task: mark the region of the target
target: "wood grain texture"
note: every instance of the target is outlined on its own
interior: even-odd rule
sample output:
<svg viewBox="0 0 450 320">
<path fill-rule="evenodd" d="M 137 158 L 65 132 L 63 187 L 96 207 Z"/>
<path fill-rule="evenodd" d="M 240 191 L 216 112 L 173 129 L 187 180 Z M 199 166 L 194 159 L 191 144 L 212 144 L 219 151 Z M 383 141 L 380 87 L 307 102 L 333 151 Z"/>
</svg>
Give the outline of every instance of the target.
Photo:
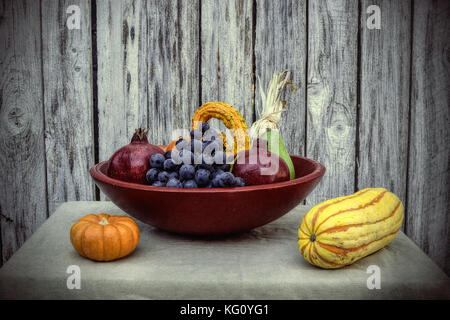
<svg viewBox="0 0 450 320">
<path fill-rule="evenodd" d="M 314 204 L 330 198 L 347 195 L 354 192 L 355 161 L 356 102 L 357 82 L 357 45 L 358 23 L 358 3 L 354 1 L 321 1 L 309 1 L 308 51 L 307 118 L 307 157 L 317 160 L 326 167 L 327 171 L 321 182 L 308 197 L 307 203 Z"/>
<path fill-rule="evenodd" d="M 289 153 L 299 155 L 304 155 L 305 137 L 305 92 L 306 50 L 306 1 L 299 1 L 295 0 L 283 1 L 257 0 L 256 13 L 255 62 L 256 77 L 255 94 L 256 118 L 260 116 L 259 112 L 263 108 L 259 89 L 261 84 L 266 94 L 269 82 L 272 78 L 274 73 L 280 72 L 286 69 L 291 72 L 291 79 L 296 89 L 293 94 L 288 88 L 282 98 L 288 102 L 280 122 L 280 130 Z"/>
<path fill-rule="evenodd" d="M 64 1 L 42 0 L 42 41 L 44 93 L 45 127 L 45 137 L 47 168 L 47 180 L 49 213 L 52 214 L 62 202 L 77 200 L 95 200 L 94 185 L 88 170 L 95 164 L 94 155 L 92 76 L 91 25 L 90 1 Z M 65 25 L 69 14 L 65 12 L 70 5 L 77 5 L 80 9 L 80 29 L 70 29 Z"/>
<path fill-rule="evenodd" d="M 113 0 L 97 0 L 97 59 L 98 113 L 98 129 L 99 161 L 108 160 L 116 150 L 130 142 L 136 128 L 149 126 L 148 117 L 147 82 L 148 78 L 147 45 L 147 2 L 138 0 L 117 1 Z M 107 198 L 100 193 L 101 201 Z"/>
<path fill-rule="evenodd" d="M 393 1 L 385 0 L 375 1 L 363 0 L 361 8 L 361 56 L 360 87 L 359 132 L 357 190 L 369 187 L 383 187 L 394 193 L 405 203 L 406 199 L 408 128 L 410 65 L 411 7 L 410 1 Z M 366 25 L 367 18 L 371 15 L 365 12 L 370 5 L 379 5 L 381 12 L 381 29 L 368 29 Z"/>
<path fill-rule="evenodd" d="M 222 101 L 231 105 L 241 113 L 250 127 L 254 120 L 253 83 L 252 73 L 253 39 L 252 33 L 253 27 L 253 0 L 234 0 L 230 1 L 208 0 L 201 3 L 201 103 L 212 101 Z M 224 129 L 223 125 L 216 121 L 211 121 L 212 126 Z"/>
<path fill-rule="evenodd" d="M 166 144 L 178 135 L 175 131 L 183 128 L 189 131 L 193 114 L 199 105 L 199 1 L 161 1 L 153 0 L 148 3 L 147 11 L 148 19 L 148 50 L 146 54 L 148 59 L 148 89 L 149 123 L 151 141 L 155 144 Z"/>
<path fill-rule="evenodd" d="M 450 229 L 449 219 L 450 197 L 449 193 L 450 179 L 449 159 L 450 131 L 449 121 L 450 115 L 449 107 L 450 103 L 450 39 L 447 34 L 450 29 L 450 2 L 444 1 L 414 1 L 412 67 L 411 108 L 411 120 L 408 183 L 408 193 L 406 231 L 407 235 L 423 249 L 450 276 Z"/>
<path fill-rule="evenodd" d="M 43 111 L 40 24 L 40 3 L 36 1 L 15 1 L 11 0 L 0 3 L 0 111 L 0 221 L 2 245 L 2 261 L 6 261 L 48 216 L 47 203 Z"/>
<path fill-rule="evenodd" d="M 450 225 L 448 215 L 450 203 L 449 140 L 450 43 L 448 37 L 450 7 L 448 1 L 329 0 L 299 1 L 239 0 L 168 1 L 148 0 L 58 0 L 22 1 L 2 0 L 0 4 L 0 191 L 0 263 L 7 260 L 62 201 L 94 198 L 94 189 L 87 170 L 94 162 L 93 144 L 99 144 L 99 161 L 107 160 L 119 147 L 128 144 L 136 127 L 150 127 L 150 143 L 165 144 L 175 137 L 174 129 L 189 129 L 192 115 L 198 106 L 207 101 L 220 100 L 231 104 L 244 114 L 249 127 L 257 115 L 255 110 L 260 104 L 258 75 L 265 89 L 273 73 L 289 68 L 297 91 L 285 94 L 288 106 L 282 117 L 281 131 L 289 151 L 318 160 L 327 167 L 327 174 L 307 200 L 310 205 L 366 187 L 383 186 L 396 193 L 406 205 L 405 232 L 450 275 Z M 381 30 L 366 29 L 367 5 L 380 5 L 382 19 Z M 65 10 L 72 4 L 80 5 L 82 18 L 80 30 L 68 30 L 65 24 L 68 15 Z M 97 25 L 96 43 L 92 44 L 90 23 Z M 92 76 L 93 56 L 98 63 L 97 83 Z M 93 85 L 98 88 L 98 109 L 93 104 Z M 94 141 L 94 129 L 98 126 L 98 141 Z M 97 15 L 90 21 L 94 3 Z M 213 125 L 224 128 L 220 122 L 212 121 Z"/>
<path fill-rule="evenodd" d="M 97 0 L 97 33 L 98 91 L 99 161 L 108 160 L 117 149 L 129 143 L 136 128 L 148 126 L 147 117 L 148 113 L 147 106 L 147 19 L 146 2 L 137 0 L 118 1 L 110 0 Z"/>
</svg>

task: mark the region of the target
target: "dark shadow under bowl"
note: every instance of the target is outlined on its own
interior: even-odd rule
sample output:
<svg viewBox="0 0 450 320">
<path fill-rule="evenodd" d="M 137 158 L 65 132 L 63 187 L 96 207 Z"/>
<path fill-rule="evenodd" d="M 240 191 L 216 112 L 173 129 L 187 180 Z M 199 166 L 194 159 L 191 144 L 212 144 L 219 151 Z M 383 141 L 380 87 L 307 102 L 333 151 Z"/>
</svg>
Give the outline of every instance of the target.
<svg viewBox="0 0 450 320">
<path fill-rule="evenodd" d="M 249 230 L 266 224 L 282 216 L 299 204 L 315 187 L 325 173 L 325 167 L 316 161 L 307 158 L 296 156 L 291 156 L 295 168 L 296 178 L 289 181 L 263 185 L 232 188 L 191 189 L 181 189 L 149 186 L 126 182 L 110 178 L 106 175 L 107 161 L 99 163 L 90 169 L 90 173 L 98 187 L 111 201 L 128 214 L 143 222 L 167 231 L 184 234 L 207 235 L 214 235 L 234 233 Z"/>
</svg>

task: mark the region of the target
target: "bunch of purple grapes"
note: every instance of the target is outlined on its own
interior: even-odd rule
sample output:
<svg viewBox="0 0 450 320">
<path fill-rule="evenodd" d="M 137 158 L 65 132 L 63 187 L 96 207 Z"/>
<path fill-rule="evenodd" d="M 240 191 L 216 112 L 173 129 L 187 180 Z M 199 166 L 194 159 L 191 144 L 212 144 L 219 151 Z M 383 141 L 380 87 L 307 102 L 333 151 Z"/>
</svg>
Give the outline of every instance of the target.
<svg viewBox="0 0 450 320">
<path fill-rule="evenodd" d="M 218 137 L 218 132 L 209 126 L 207 122 L 202 122 L 198 130 L 192 130 L 190 133 L 191 141 L 180 138 L 176 143 L 176 150 L 170 150 L 164 154 L 155 154 L 150 157 L 150 170 L 147 172 L 146 177 L 148 184 L 160 187 L 183 188 L 213 188 L 236 187 L 245 186 L 244 180 L 240 177 L 236 177 L 230 172 L 232 157 L 227 158 L 222 142 Z"/>
</svg>

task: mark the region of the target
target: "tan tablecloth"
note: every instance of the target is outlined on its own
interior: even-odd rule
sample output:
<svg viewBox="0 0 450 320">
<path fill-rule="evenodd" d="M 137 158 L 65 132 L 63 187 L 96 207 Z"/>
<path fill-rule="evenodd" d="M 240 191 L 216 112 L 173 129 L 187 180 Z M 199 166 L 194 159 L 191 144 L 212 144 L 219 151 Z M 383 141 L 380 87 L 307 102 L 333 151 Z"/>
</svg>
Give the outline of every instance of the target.
<svg viewBox="0 0 450 320">
<path fill-rule="evenodd" d="M 125 259 L 106 263 L 94 262 L 83 258 L 72 248 L 69 238 L 69 231 L 72 224 L 85 214 L 104 212 L 111 214 L 125 214 L 111 202 L 69 202 L 62 205 L 33 235 L 0 270 L 0 299 L 21 299 L 399 299 L 406 298 L 411 299 L 450 298 L 450 282 L 448 277 L 409 239 L 401 232 L 388 247 L 348 267 L 338 270 L 322 270 L 307 263 L 299 253 L 297 245 L 297 228 L 308 207 L 299 206 L 277 221 L 243 234 L 213 239 L 202 239 L 170 234 L 138 222 L 142 234 L 137 250 Z M 373 264 L 380 268 L 381 289 L 368 289 L 367 280 L 372 274 L 367 273 L 367 268 Z M 81 289 L 68 289 L 67 280 L 70 275 L 66 271 L 70 265 L 79 266 Z"/>
</svg>

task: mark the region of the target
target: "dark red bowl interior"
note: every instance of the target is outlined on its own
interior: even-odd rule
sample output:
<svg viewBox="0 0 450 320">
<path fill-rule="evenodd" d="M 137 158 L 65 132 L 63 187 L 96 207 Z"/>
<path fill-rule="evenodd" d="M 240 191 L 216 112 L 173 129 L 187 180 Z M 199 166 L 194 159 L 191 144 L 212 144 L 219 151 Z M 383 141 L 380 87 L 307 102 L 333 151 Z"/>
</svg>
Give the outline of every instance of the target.
<svg viewBox="0 0 450 320">
<path fill-rule="evenodd" d="M 90 169 L 90 173 L 99 189 L 114 203 L 125 212 L 143 222 L 167 231 L 185 234 L 207 235 L 232 233 L 244 231 L 266 224 L 282 216 L 300 203 L 314 188 L 325 173 L 325 167 L 313 160 L 297 156 L 291 156 L 295 168 L 296 178 L 289 181 L 263 185 L 234 188 L 190 189 L 180 189 L 143 185 L 112 179 L 106 175 L 107 161 L 99 163 Z"/>
</svg>

